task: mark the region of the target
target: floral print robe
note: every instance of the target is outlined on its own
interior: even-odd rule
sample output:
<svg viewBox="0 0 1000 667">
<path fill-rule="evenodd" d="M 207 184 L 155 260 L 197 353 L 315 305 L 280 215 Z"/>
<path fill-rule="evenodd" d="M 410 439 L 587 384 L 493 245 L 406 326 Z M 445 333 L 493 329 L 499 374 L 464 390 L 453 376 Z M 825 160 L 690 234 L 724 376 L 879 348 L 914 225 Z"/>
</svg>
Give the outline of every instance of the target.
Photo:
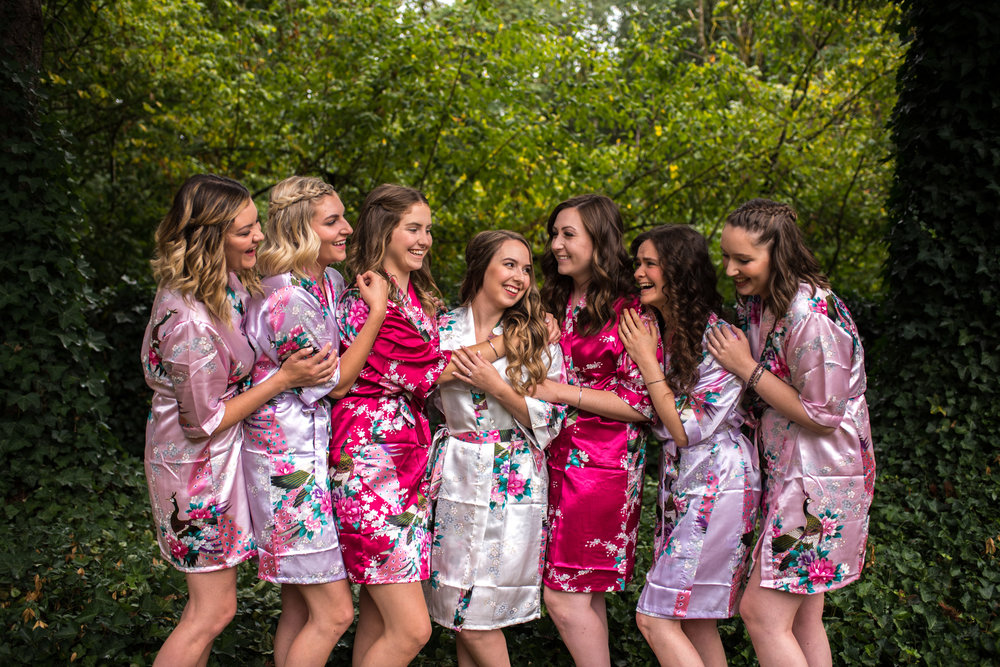
<svg viewBox="0 0 1000 667">
<path fill-rule="evenodd" d="M 543 451 L 559 431 L 566 407 L 525 397 L 531 424 L 521 424 L 493 397 L 457 380 L 440 386 L 439 402 L 446 421 L 436 436 L 431 491 L 433 506 L 433 530 L 430 583 L 424 586 L 431 618 L 441 625 L 454 629 L 490 630 L 535 619 L 540 616 L 540 587 L 545 538 L 548 480 Z M 475 325 L 471 308 L 461 307 L 439 318 L 442 351 L 475 344 Z M 558 345 L 549 345 L 549 379 L 564 381 L 562 353 Z M 503 356 L 492 364 L 506 379 L 507 359 Z M 493 332 L 502 336 L 501 326 Z"/>
<path fill-rule="evenodd" d="M 339 381 L 339 369 L 330 381 L 322 385 L 292 389 L 275 396 L 246 419 L 243 463 L 259 559 L 259 578 L 276 583 L 305 584 L 332 582 L 346 577 L 337 532 L 329 484 L 330 402 L 327 395 Z M 253 370 L 254 385 L 274 376 L 286 358 L 301 348 L 320 350 L 330 342 L 334 354 L 339 347 L 339 336 L 334 311 L 336 296 L 343 291 L 344 281 L 337 271 L 328 267 L 318 282 L 289 273 L 266 277 L 262 281 L 263 295 L 252 298 L 245 321 L 247 334 L 258 355 Z"/>
<path fill-rule="evenodd" d="M 224 417 L 226 402 L 248 385 L 254 355 L 244 333 L 242 321 L 248 294 L 234 273 L 230 273 L 227 290 L 231 309 L 231 325 L 216 320 L 202 303 L 186 299 L 174 291 L 161 289 L 157 292 L 143 342 L 141 361 L 146 382 L 154 392 L 147 424 L 144 464 L 158 542 L 163 557 L 180 571 L 188 573 L 207 572 L 232 567 L 256 554 L 240 458 L 243 435 L 241 422 L 212 435 Z"/>
<path fill-rule="evenodd" d="M 688 396 L 677 396 L 677 407 L 689 444 L 679 449 L 662 423 L 653 428 L 655 435 L 663 441 L 653 564 L 646 576 L 646 584 L 639 599 L 638 611 L 649 616 L 669 618 L 729 618 L 736 613 L 749 562 L 749 550 L 758 515 L 761 486 L 756 450 L 740 430 L 745 416 L 738 406 L 743 392 L 743 381 L 729 372 L 706 350 L 704 337 L 702 359 L 698 369 L 698 381 Z M 721 322 L 711 313 L 708 328 Z M 663 367 L 668 369 L 670 360 L 667 356 Z"/>
<path fill-rule="evenodd" d="M 427 467 L 431 437 L 424 404 L 452 355 L 440 351 L 436 321 L 423 312 L 411 281 L 401 303 L 392 297 L 389 302 L 385 319 L 362 371 L 347 395 L 333 406 L 331 455 L 332 487 L 345 564 L 352 583 L 374 584 L 415 582 L 429 578 L 428 485 Z M 342 351 L 354 341 L 368 316 L 368 309 L 356 288 L 346 290 L 337 309 Z"/>
<path fill-rule="evenodd" d="M 738 308 L 739 323 L 748 336 L 752 352 L 773 373 L 798 391 L 802 406 L 813 421 L 837 429 L 829 436 L 808 431 L 758 400 L 753 413 L 760 418 L 754 434 L 760 448 L 764 475 L 762 533 L 753 552 L 761 558 L 761 586 L 805 595 L 839 588 L 858 578 L 864 562 L 870 504 L 873 497 L 875 468 L 867 404 L 865 398 L 866 380 L 863 351 L 854 321 L 843 302 L 828 290 L 802 284 L 787 311 L 778 319 L 767 309 L 763 313 L 760 298 L 752 297 Z"/>
<path fill-rule="evenodd" d="M 548 449 L 550 534 L 544 569 L 544 585 L 555 590 L 578 592 L 622 591 L 632 576 L 641 500 L 646 434 L 642 424 L 615 421 L 571 407 L 565 425 Z M 654 413 L 639 370 L 625 350 L 618 333 L 618 324 L 624 308 L 640 309 L 638 298 L 620 299 L 614 305 L 615 318 L 598 334 L 587 337 L 577 333 L 577 320 L 583 304 L 568 303 L 560 342 L 570 383 L 613 393 L 650 420 Z"/>
</svg>

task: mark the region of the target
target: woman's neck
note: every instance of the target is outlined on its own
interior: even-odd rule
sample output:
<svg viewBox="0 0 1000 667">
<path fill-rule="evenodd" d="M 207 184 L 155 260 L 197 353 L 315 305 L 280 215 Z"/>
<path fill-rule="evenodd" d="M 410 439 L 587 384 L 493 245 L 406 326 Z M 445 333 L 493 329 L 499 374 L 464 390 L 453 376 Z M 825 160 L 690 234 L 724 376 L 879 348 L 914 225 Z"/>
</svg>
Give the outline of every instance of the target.
<svg viewBox="0 0 1000 667">
<path fill-rule="evenodd" d="M 500 320 L 504 312 L 504 308 L 496 304 L 491 302 L 483 296 L 483 292 L 481 290 L 470 302 L 469 307 L 473 317 L 476 341 L 482 341 L 491 334 L 493 329 Z"/>
<path fill-rule="evenodd" d="M 571 294 L 572 302 L 577 303 L 586 295 L 587 289 L 591 281 L 590 277 L 579 281 L 574 278 Z"/>
</svg>

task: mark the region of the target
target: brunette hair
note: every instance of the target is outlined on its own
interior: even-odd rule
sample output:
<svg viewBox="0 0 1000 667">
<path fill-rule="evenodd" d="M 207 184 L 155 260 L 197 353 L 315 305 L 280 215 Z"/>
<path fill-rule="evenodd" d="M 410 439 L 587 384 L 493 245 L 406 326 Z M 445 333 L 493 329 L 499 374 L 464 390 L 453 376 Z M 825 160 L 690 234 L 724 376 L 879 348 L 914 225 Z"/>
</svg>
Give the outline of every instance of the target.
<svg viewBox="0 0 1000 667">
<path fill-rule="evenodd" d="M 669 347 L 670 362 L 666 372 L 667 383 L 676 396 L 688 395 L 698 381 L 698 370 L 702 357 L 702 341 L 710 314 L 722 309 L 722 297 L 717 288 L 717 276 L 710 256 L 706 238 L 688 225 L 663 225 L 638 235 L 631 243 L 632 254 L 636 255 L 641 244 L 647 240 L 651 243 L 657 255 L 664 282 L 663 290 L 666 314 L 658 312 L 665 345 Z"/>
<path fill-rule="evenodd" d="M 588 336 L 597 334 L 615 320 L 613 306 L 618 298 L 636 293 L 636 289 L 630 268 L 630 258 L 623 244 L 623 225 L 619 209 L 609 197 L 596 194 L 584 194 L 569 199 L 557 205 L 548 218 L 547 227 L 549 239 L 541 260 L 542 272 L 545 280 L 541 293 L 543 306 L 562 323 L 565 318 L 567 303 L 573 287 L 572 277 L 558 274 L 557 264 L 551 245 L 556 218 L 563 209 L 573 208 L 578 211 L 584 227 L 592 240 L 591 279 L 586 290 L 586 306 L 580 317 L 581 333 Z"/>
<path fill-rule="evenodd" d="M 154 259 L 150 262 L 159 287 L 177 291 L 186 299 L 193 299 L 204 304 L 211 315 L 218 320 L 231 326 L 230 307 L 227 299 L 228 273 L 225 256 L 225 238 L 239 213 L 253 200 L 246 186 L 232 179 L 212 174 L 200 174 L 189 177 L 175 195 L 170 208 L 156 230 Z M 239 271 L 240 280 L 252 291 L 259 289 L 259 281 L 255 271 Z"/>
<path fill-rule="evenodd" d="M 829 289 L 830 285 L 813 254 L 805 245 L 801 231 L 797 225 L 797 213 L 791 206 L 766 199 L 756 198 L 741 205 L 727 217 L 726 224 L 746 231 L 756 237 L 753 241 L 755 245 L 768 246 L 770 270 L 768 281 L 768 294 L 764 305 L 770 305 L 773 312 L 779 317 L 787 311 L 802 282 L 809 284 L 815 293 L 816 287 Z"/>
<path fill-rule="evenodd" d="M 414 188 L 391 184 L 382 184 L 373 189 L 367 196 L 362 206 L 353 235 L 354 241 L 349 247 L 347 263 L 348 275 L 359 275 L 369 271 L 374 271 L 388 278 L 383 266 L 387 246 L 394 231 L 407 211 L 416 204 L 430 205 L 422 193 Z M 410 280 L 413 284 L 422 308 L 429 315 L 433 315 L 436 310 L 440 292 L 432 277 L 428 263 L 430 257 L 426 255 L 420 270 L 410 272 Z M 391 298 L 398 304 L 402 304 L 405 296 L 392 289 Z"/>
<path fill-rule="evenodd" d="M 315 203 L 324 196 L 338 196 L 333 187 L 316 177 L 290 176 L 275 185 L 270 194 L 267 224 L 264 233 L 264 238 L 259 247 L 257 268 L 261 275 L 269 276 L 291 272 L 303 278 L 309 277 L 308 271 L 314 269 L 321 244 L 320 239 L 311 226 L 312 218 L 315 212 Z"/>
<path fill-rule="evenodd" d="M 529 263 L 530 271 L 526 292 L 518 302 L 505 310 L 501 318 L 507 362 L 506 376 L 510 384 L 519 395 L 527 395 L 547 377 L 548 362 L 542 357 L 548 353 L 548 332 L 544 322 L 544 313 L 539 292 L 535 283 L 533 267 Z M 525 245 L 531 258 L 531 247 L 521 234 L 506 230 L 489 230 L 477 233 L 467 244 L 465 254 L 467 268 L 460 290 L 461 305 L 468 305 L 483 286 L 485 272 L 503 244 L 510 239 Z"/>
</svg>

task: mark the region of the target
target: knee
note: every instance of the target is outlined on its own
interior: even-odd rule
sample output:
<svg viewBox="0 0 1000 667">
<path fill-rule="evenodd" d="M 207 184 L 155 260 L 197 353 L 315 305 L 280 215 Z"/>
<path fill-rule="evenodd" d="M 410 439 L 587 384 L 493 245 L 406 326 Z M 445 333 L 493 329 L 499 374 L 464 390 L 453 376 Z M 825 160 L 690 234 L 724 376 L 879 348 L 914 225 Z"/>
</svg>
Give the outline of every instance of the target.
<svg viewBox="0 0 1000 667">
<path fill-rule="evenodd" d="M 331 631 L 335 633 L 338 637 L 344 634 L 350 628 L 354 621 L 354 610 L 352 602 L 348 599 L 344 604 L 340 604 L 335 607 L 331 616 Z"/>
<path fill-rule="evenodd" d="M 775 617 L 765 609 L 756 596 L 752 594 L 748 590 L 741 600 L 739 607 L 739 612 L 742 620 L 749 633 L 754 634 L 761 632 L 766 632 L 777 629 L 774 624 Z"/>
<path fill-rule="evenodd" d="M 216 599 L 207 604 L 200 604 L 193 611 L 191 618 L 192 625 L 206 635 L 215 638 L 230 624 L 235 617 L 237 608 L 237 603 L 235 596 L 231 598 Z"/>
<path fill-rule="evenodd" d="M 564 597 L 557 592 L 553 592 L 550 588 L 543 588 L 543 598 L 547 611 L 549 615 L 558 626 L 568 622 L 572 615 Z"/>
<path fill-rule="evenodd" d="M 648 643 L 650 639 L 651 631 L 652 630 L 650 617 L 644 614 L 637 612 L 635 617 L 637 626 L 641 633 Z"/>
<path fill-rule="evenodd" d="M 411 620 L 405 627 L 396 628 L 395 631 L 390 633 L 390 641 L 396 646 L 415 656 L 430 639 L 432 629 L 428 616 Z"/>
</svg>

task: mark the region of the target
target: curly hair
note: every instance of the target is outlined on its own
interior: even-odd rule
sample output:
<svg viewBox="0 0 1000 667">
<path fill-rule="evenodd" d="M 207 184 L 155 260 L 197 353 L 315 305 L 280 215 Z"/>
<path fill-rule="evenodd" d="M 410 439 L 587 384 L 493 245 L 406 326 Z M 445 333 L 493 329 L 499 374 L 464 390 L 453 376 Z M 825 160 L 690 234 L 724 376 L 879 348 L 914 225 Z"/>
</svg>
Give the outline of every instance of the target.
<svg viewBox="0 0 1000 667">
<path fill-rule="evenodd" d="M 557 205 L 548 218 L 547 229 L 549 236 L 541 261 L 542 271 L 545 280 L 541 293 L 543 306 L 558 318 L 561 325 L 565 317 L 567 303 L 573 288 L 573 278 L 558 273 L 557 262 L 551 247 L 556 218 L 561 211 L 570 208 L 576 209 L 592 242 L 591 277 L 586 293 L 586 307 L 580 317 L 581 333 L 586 336 L 595 335 L 615 320 L 614 305 L 618 298 L 636 293 L 629 256 L 623 244 L 623 225 L 619 209 L 609 197 L 596 194 L 584 194 L 569 199 Z"/>
<path fill-rule="evenodd" d="M 414 205 L 421 204 L 429 206 L 428 199 L 419 191 L 410 187 L 391 184 L 382 184 L 373 189 L 367 196 L 362 206 L 353 234 L 355 240 L 349 247 L 347 263 L 348 275 L 359 275 L 369 271 L 374 271 L 388 278 L 383 266 L 386 250 L 392 235 L 404 216 Z M 440 298 L 440 292 L 430 272 L 428 253 L 420 269 L 410 273 L 410 281 L 414 286 L 423 311 L 432 316 L 437 311 Z M 406 295 L 392 289 L 391 299 L 401 306 Z"/>
<path fill-rule="evenodd" d="M 264 238 L 259 247 L 257 268 L 261 275 L 268 276 L 291 272 L 303 278 L 310 277 L 308 272 L 315 267 L 321 244 L 320 239 L 311 226 L 311 221 L 315 211 L 315 205 L 321 197 L 338 196 L 333 187 L 318 178 L 297 176 L 291 176 L 276 184 L 270 194 L 267 223 L 264 233 Z"/>
<path fill-rule="evenodd" d="M 687 396 L 698 382 L 698 367 L 702 358 L 702 341 L 710 315 L 721 310 L 723 299 L 717 288 L 717 276 L 710 256 L 706 238 L 688 225 L 663 225 L 638 235 L 631 243 L 632 254 L 636 255 L 640 246 L 648 240 L 656 253 L 664 281 L 663 292 L 666 300 L 662 311 L 657 313 L 661 326 L 661 333 L 669 352 L 670 362 L 666 374 L 667 383 L 676 396 Z"/>
<path fill-rule="evenodd" d="M 518 302 L 505 310 L 501 318 L 507 362 L 506 374 L 510 384 L 519 395 L 528 395 L 546 378 L 549 361 L 542 357 L 548 355 L 548 332 L 544 322 L 544 313 L 539 292 L 534 280 L 534 272 L 532 266 L 526 292 Z M 461 305 L 468 305 L 482 288 L 486 270 L 504 243 L 511 240 L 524 244 L 531 258 L 531 246 L 521 234 L 506 230 L 490 230 L 477 233 L 467 244 L 465 254 L 467 269 L 460 290 Z"/>
<path fill-rule="evenodd" d="M 156 230 L 154 257 L 151 262 L 153 273 L 159 287 L 177 291 L 186 299 L 193 299 L 204 304 L 211 315 L 220 321 L 232 326 L 226 290 L 228 285 L 228 272 L 225 256 L 225 238 L 239 213 L 248 205 L 254 204 L 246 187 L 232 179 L 211 174 L 200 174 L 189 177 L 175 195 L 170 208 Z M 239 278 L 250 291 L 259 291 L 259 280 L 255 271 L 239 271 Z"/>
<path fill-rule="evenodd" d="M 768 246 L 770 265 L 770 274 L 768 278 L 768 295 L 763 301 L 773 312 L 780 315 L 786 312 L 802 282 L 809 284 L 813 289 L 820 288 L 829 289 L 830 283 L 821 270 L 818 262 L 813 254 L 805 245 L 801 231 L 797 224 L 797 213 L 791 206 L 761 198 L 755 198 L 743 204 L 727 216 L 726 225 L 743 229 L 755 237 L 754 244 Z"/>
</svg>

